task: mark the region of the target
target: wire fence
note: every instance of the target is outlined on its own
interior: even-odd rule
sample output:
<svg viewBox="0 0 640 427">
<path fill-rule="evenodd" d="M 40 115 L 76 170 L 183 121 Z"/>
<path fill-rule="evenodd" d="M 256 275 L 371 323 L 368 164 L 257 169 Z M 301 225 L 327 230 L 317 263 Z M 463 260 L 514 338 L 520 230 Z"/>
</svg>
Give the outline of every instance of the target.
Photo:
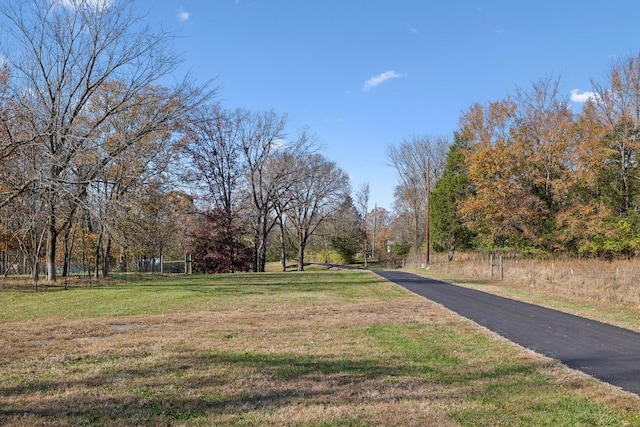
<svg viewBox="0 0 640 427">
<path fill-rule="evenodd" d="M 453 262 L 446 262 L 446 254 L 437 254 L 425 268 L 425 270 L 448 276 L 454 276 L 484 282 L 491 282 L 508 286 L 529 287 L 562 295 L 571 298 L 589 299 L 640 306 L 640 264 L 637 259 L 608 260 L 563 258 L 559 259 L 537 259 L 527 258 L 513 254 L 460 253 Z"/>
<path fill-rule="evenodd" d="M 189 254 L 182 259 L 176 260 L 167 260 L 163 257 L 141 257 L 132 261 L 118 260 L 110 260 L 107 273 L 131 273 L 186 274 L 192 274 L 192 260 Z M 33 276 L 36 269 L 39 275 L 44 274 L 46 262 L 44 258 L 39 258 L 37 263 L 19 251 L 0 251 L 0 276 L 4 277 L 17 276 Z M 103 268 L 102 263 L 96 263 L 94 259 L 83 259 L 79 257 L 71 257 L 66 261 L 67 269 L 63 267 L 65 261 L 57 263 L 56 274 L 60 276 L 66 275 L 72 277 L 94 276 L 102 274 Z"/>
</svg>

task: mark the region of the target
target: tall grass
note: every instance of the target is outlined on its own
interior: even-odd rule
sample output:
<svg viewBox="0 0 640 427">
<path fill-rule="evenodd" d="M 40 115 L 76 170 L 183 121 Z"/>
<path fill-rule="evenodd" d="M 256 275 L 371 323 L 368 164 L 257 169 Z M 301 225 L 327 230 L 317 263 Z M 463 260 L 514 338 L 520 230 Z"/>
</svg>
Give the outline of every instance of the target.
<svg viewBox="0 0 640 427">
<path fill-rule="evenodd" d="M 514 256 L 503 256 L 500 263 L 500 254 L 491 259 L 488 254 L 476 253 L 462 253 L 456 255 L 454 261 L 446 262 L 446 254 L 436 254 L 431 257 L 432 262 L 422 271 L 463 282 L 483 283 L 505 288 L 519 289 L 524 292 L 537 294 L 539 297 L 560 298 L 603 306 L 616 307 L 634 312 L 640 308 L 640 260 L 619 260 L 607 261 L 591 259 L 530 259 Z"/>
</svg>

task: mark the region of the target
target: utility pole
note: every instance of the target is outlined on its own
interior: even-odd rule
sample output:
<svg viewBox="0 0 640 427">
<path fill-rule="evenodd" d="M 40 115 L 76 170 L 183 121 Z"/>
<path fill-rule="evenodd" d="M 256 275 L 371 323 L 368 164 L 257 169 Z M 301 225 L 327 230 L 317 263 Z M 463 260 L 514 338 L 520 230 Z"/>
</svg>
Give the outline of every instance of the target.
<svg viewBox="0 0 640 427">
<path fill-rule="evenodd" d="M 429 222 L 430 200 L 430 162 L 428 158 L 427 162 L 425 174 L 425 200 L 426 198 L 425 215 L 426 219 L 425 240 L 426 251 L 425 266 L 429 264 L 430 260 L 430 249 Z"/>
<path fill-rule="evenodd" d="M 375 204 L 374 207 L 374 218 L 373 222 L 372 239 L 371 245 L 372 255 L 372 259 L 375 258 L 375 237 L 376 233 L 377 217 L 377 204 Z"/>
</svg>

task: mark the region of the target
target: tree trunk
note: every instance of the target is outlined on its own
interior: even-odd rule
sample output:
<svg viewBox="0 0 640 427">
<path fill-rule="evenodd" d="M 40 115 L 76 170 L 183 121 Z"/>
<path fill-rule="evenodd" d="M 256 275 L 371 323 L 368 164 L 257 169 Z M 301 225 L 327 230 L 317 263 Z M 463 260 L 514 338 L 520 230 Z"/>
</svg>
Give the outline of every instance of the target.
<svg viewBox="0 0 640 427">
<path fill-rule="evenodd" d="M 84 219 L 83 219 L 81 240 L 82 244 L 82 259 L 83 277 L 86 272 L 89 278 L 91 275 L 90 271 L 87 271 L 91 268 L 87 266 L 87 249 L 86 245 L 85 234 Z"/>
<path fill-rule="evenodd" d="M 260 231 L 259 233 L 260 228 L 260 224 L 255 224 L 252 230 L 252 262 L 251 271 L 255 272 L 259 272 L 259 253 Z"/>
<path fill-rule="evenodd" d="M 107 241 L 105 247 L 103 251 L 102 262 L 102 274 L 103 278 L 107 278 L 109 273 L 109 262 L 111 254 L 112 240 L 111 234 L 109 232 L 107 236 Z"/>
<path fill-rule="evenodd" d="M 69 271 L 70 255 L 68 242 L 65 238 L 64 245 L 64 257 L 62 269 L 62 276 L 66 278 L 67 277 L 69 276 Z"/>
<path fill-rule="evenodd" d="M 363 249 L 364 261 L 364 267 L 366 268 L 368 267 L 367 252 L 367 239 L 366 232 L 365 230 L 364 242 L 363 246 L 364 250 Z"/>
<path fill-rule="evenodd" d="M 304 255 L 305 247 L 304 243 L 301 242 L 298 247 L 298 263 L 297 261 L 298 267 L 298 271 L 304 271 Z"/>
<path fill-rule="evenodd" d="M 70 259 L 71 253 L 73 249 L 73 241 L 74 240 L 70 239 L 72 228 L 72 224 L 70 221 L 65 230 L 64 237 L 64 256 L 63 269 L 62 273 L 63 277 L 68 277 L 70 273 Z"/>
<path fill-rule="evenodd" d="M 298 253 L 297 270 L 300 271 L 304 271 L 304 250 L 302 246 L 301 245 L 298 249 Z"/>
<path fill-rule="evenodd" d="M 258 259 L 257 272 L 265 272 L 266 266 L 266 245 L 265 243 L 261 241 L 258 246 Z"/>
<path fill-rule="evenodd" d="M 121 251 L 120 260 L 120 270 L 122 273 L 126 273 L 128 268 L 127 264 L 127 260 L 126 249 L 122 247 Z M 187 273 L 187 269 L 185 267 L 185 273 Z"/>
<path fill-rule="evenodd" d="M 450 262 L 453 260 L 455 251 L 455 234 L 452 234 L 450 240 L 450 242 L 448 252 L 448 262 Z"/>
<path fill-rule="evenodd" d="M 258 272 L 265 272 L 266 268 L 267 244 L 267 239 L 268 233 L 266 221 L 263 220 L 261 227 L 261 238 L 259 244 L 259 258 L 258 256 L 259 261 Z"/>
<path fill-rule="evenodd" d="M 53 213 L 53 209 L 51 209 L 49 220 L 47 226 L 47 235 L 46 258 L 47 277 L 47 281 L 54 282 L 56 281 L 56 269 L 55 267 L 56 251 L 57 233 L 55 225 L 55 216 Z"/>
<path fill-rule="evenodd" d="M 96 244 L 95 259 L 95 266 L 94 264 L 95 270 L 95 278 L 99 280 L 99 275 L 101 268 L 100 269 L 101 259 L 101 251 L 102 245 L 103 233 L 101 232 L 98 237 Z"/>
<path fill-rule="evenodd" d="M 254 253 L 254 263 L 255 261 L 254 270 L 257 272 L 265 272 L 266 267 L 267 240 L 269 231 L 267 225 L 268 216 L 261 214 L 255 230 Z"/>
<path fill-rule="evenodd" d="M 32 276 L 35 286 L 36 291 L 38 290 L 39 270 L 39 264 L 37 251 L 34 255 L 33 263 L 32 268 Z"/>
<path fill-rule="evenodd" d="M 286 272 L 286 238 L 284 224 L 281 216 L 279 220 L 280 230 L 280 256 L 281 266 L 282 272 Z"/>
</svg>

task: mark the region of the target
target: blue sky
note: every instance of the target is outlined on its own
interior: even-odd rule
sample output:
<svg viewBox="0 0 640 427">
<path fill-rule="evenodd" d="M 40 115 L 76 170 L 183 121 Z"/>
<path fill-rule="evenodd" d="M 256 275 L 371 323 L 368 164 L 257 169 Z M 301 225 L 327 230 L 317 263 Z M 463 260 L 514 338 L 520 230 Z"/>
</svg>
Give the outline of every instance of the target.
<svg viewBox="0 0 640 427">
<path fill-rule="evenodd" d="M 288 115 L 288 132 L 292 136 L 305 125 L 324 143 L 324 154 L 350 174 L 354 190 L 367 181 L 371 189 L 370 204 L 391 209 L 397 177 L 385 158 L 387 147 L 415 135 L 452 135 L 461 114 L 475 102 L 484 103 L 504 98 L 518 87 L 525 89 L 544 76 L 560 77 L 562 92 L 573 98 L 576 112 L 585 93 L 591 91 L 591 80 L 603 81 L 612 62 L 640 51 L 640 3 L 636 0 L 583 1 L 455 0 L 192 0 L 172 1 L 136 0 L 136 7 L 148 14 L 145 22 L 179 32 L 176 49 L 184 51 L 186 61 L 180 72 L 191 71 L 199 81 L 213 80 L 212 85 L 218 88 L 218 100 L 227 108 L 240 107 L 258 111 L 271 110 Z"/>
</svg>

